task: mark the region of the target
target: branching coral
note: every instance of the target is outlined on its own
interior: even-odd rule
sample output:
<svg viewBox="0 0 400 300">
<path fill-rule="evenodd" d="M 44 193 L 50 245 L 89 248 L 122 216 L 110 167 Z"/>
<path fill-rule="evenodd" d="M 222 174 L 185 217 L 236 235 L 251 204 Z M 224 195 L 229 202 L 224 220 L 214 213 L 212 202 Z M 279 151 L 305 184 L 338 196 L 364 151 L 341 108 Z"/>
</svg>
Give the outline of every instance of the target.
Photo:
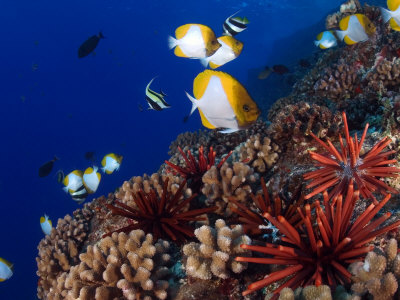
<svg viewBox="0 0 400 300">
<path fill-rule="evenodd" d="M 310 151 L 311 157 L 318 162 L 317 165 L 322 167 L 320 169 L 304 174 L 304 179 L 313 181 L 306 187 L 315 189 L 305 197 L 307 199 L 327 189 L 333 187 L 329 193 L 329 198 L 332 199 L 341 194 L 343 194 L 349 184 L 355 182 L 363 197 L 374 199 L 375 204 L 377 201 L 372 193 L 377 191 L 385 195 L 387 191 L 395 193 L 398 192 L 379 179 L 383 177 L 399 177 L 400 168 L 387 166 L 397 162 L 396 160 L 389 160 L 388 157 L 396 151 L 391 151 L 381 152 L 391 141 L 389 138 L 385 137 L 366 153 L 360 155 L 365 137 L 368 129 L 368 123 L 366 126 L 359 142 L 356 134 L 354 138 L 350 137 L 347 122 L 346 115 L 343 111 L 343 116 L 346 145 L 344 145 L 341 135 L 339 138 L 340 144 L 340 150 L 337 150 L 328 139 L 328 146 L 321 140 L 313 134 L 310 135 L 330 154 L 323 155 Z"/>
<path fill-rule="evenodd" d="M 202 182 L 202 177 L 206 171 L 208 171 L 211 167 L 215 165 L 216 153 L 211 146 L 207 156 L 205 155 L 203 149 L 203 145 L 199 149 L 197 162 L 189 149 L 186 155 L 178 145 L 178 149 L 185 162 L 186 166 L 182 167 L 172 163 L 166 160 L 165 163 L 171 168 L 178 173 L 183 177 L 190 182 L 190 186 L 196 193 L 200 190 Z M 230 151 L 227 155 L 222 158 L 216 166 L 219 170 L 222 165 L 229 157 L 233 153 Z"/>
<path fill-rule="evenodd" d="M 356 295 L 362 296 L 369 293 L 373 296 L 373 299 L 378 300 L 392 299 L 398 288 L 398 281 L 400 278 L 400 255 L 398 252 L 397 242 L 395 239 L 391 239 L 386 246 L 385 251 L 385 255 L 380 255 L 374 252 L 369 252 L 366 257 L 364 262 L 356 262 L 350 265 L 349 269 L 353 276 L 352 279 L 353 280 L 352 291 L 356 293 Z"/>
<path fill-rule="evenodd" d="M 64 273 L 62 277 L 64 281 L 64 288 L 61 294 L 67 299 L 95 300 L 122 299 L 167 299 L 168 282 L 164 280 L 169 273 L 167 266 L 170 260 L 170 256 L 167 252 L 169 248 L 168 242 L 160 240 L 156 243 L 153 242 L 153 236 L 140 230 L 136 230 L 127 235 L 124 233 L 115 233 L 110 237 L 103 238 L 98 245 L 92 246 L 88 246 L 87 251 L 79 256 L 81 261 L 79 265 L 72 267 L 69 273 Z"/>
<path fill-rule="evenodd" d="M 187 210 L 187 205 L 198 195 L 193 195 L 187 199 L 183 199 L 182 192 L 186 184 L 186 180 L 182 182 L 175 194 L 172 194 L 167 191 L 168 183 L 168 177 L 164 183 L 163 193 L 160 199 L 152 189 L 148 194 L 141 190 L 135 194 L 133 200 L 137 207 L 129 206 L 116 200 L 113 205 L 106 204 L 113 214 L 122 216 L 132 220 L 131 224 L 114 231 L 117 232 L 129 232 L 136 229 L 142 229 L 147 233 L 152 233 L 156 239 L 163 237 L 173 239 L 171 240 L 182 242 L 185 238 L 194 236 L 193 230 L 187 223 L 194 221 L 204 220 L 201 215 L 215 210 L 217 207 L 211 207 L 192 210 Z"/>
<path fill-rule="evenodd" d="M 247 295 L 266 286 L 285 278 L 291 277 L 274 291 L 275 299 L 283 288 L 288 287 L 294 289 L 300 286 L 328 284 L 334 288 L 337 284 L 350 283 L 351 275 L 346 269 L 348 264 L 360 259 L 374 247 L 365 245 L 379 235 L 400 226 L 400 221 L 378 228 L 392 215 L 388 212 L 375 220 L 372 220 L 390 198 L 390 193 L 378 205 L 372 204 L 351 224 L 350 220 L 354 210 L 355 204 L 359 197 L 359 191 L 353 192 L 353 185 L 349 184 L 345 199 L 340 194 L 330 205 L 326 191 L 324 195 L 324 210 L 318 201 L 316 201 L 316 216 L 317 226 L 313 227 L 312 222 L 310 205 L 305 205 L 305 215 L 298 208 L 303 224 L 301 228 L 295 229 L 283 216 L 273 217 L 268 213 L 263 214 L 284 236 L 282 240 L 286 245 L 265 244 L 267 246 L 259 246 L 241 245 L 242 248 L 271 255 L 273 258 L 260 258 L 236 257 L 237 261 L 265 264 L 273 264 L 284 265 L 283 269 L 271 273 L 263 279 L 249 285 L 242 295 Z M 306 233 L 306 237 L 299 235 L 302 231 Z"/>
<path fill-rule="evenodd" d="M 250 255 L 250 251 L 240 248 L 241 243 L 251 244 L 251 239 L 243 233 L 242 227 L 239 224 L 232 229 L 226 226 L 224 220 L 220 219 L 215 222 L 215 229 L 205 225 L 195 230 L 195 235 L 201 244 L 192 242 L 183 246 L 183 251 L 185 258 L 185 270 L 188 275 L 205 280 L 210 279 L 214 276 L 224 279 L 231 277 L 230 270 L 235 273 L 240 273 L 247 268 L 247 264 L 233 260 L 235 255 Z"/>
</svg>

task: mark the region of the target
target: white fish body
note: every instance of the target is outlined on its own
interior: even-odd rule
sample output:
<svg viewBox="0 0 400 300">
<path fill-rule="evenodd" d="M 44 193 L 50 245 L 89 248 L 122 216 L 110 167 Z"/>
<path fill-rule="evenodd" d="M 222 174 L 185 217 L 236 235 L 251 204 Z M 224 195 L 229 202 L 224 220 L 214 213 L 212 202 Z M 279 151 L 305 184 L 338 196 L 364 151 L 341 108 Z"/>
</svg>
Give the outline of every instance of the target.
<svg viewBox="0 0 400 300">
<path fill-rule="evenodd" d="M 175 46 L 179 46 L 181 50 L 187 57 L 194 58 L 202 58 L 206 57 L 205 43 L 202 34 L 200 27 L 196 26 L 197 25 L 192 25 L 183 38 L 179 39 L 175 39 L 171 36 L 169 42 L 171 49 Z"/>
<path fill-rule="evenodd" d="M 10 278 L 13 274 L 13 266 L 11 263 L 4 259 L 0 257 L 0 282 L 4 281 Z"/>
<path fill-rule="evenodd" d="M 211 61 L 214 65 L 221 66 L 235 59 L 236 55 L 230 46 L 225 43 L 220 39 L 218 39 L 218 41 L 221 45 L 221 46 L 212 56 L 201 59 L 201 63 L 206 67 Z"/>
<path fill-rule="evenodd" d="M 99 185 L 101 177 L 100 173 L 97 172 L 98 168 L 99 167 L 94 166 L 93 168 L 90 167 L 85 170 L 82 181 L 88 193 L 95 193 Z"/>
<path fill-rule="evenodd" d="M 346 35 L 353 41 L 357 43 L 358 42 L 363 42 L 369 39 L 369 37 L 366 33 L 364 28 L 360 23 L 357 17 L 357 16 L 354 15 L 350 16 L 350 17 L 348 25 L 347 30 L 337 30 L 336 32 L 338 36 L 342 41 Z"/>
<path fill-rule="evenodd" d="M 211 124 L 217 128 L 225 128 L 233 130 L 232 132 L 236 131 L 240 129 L 234 111 L 229 102 L 226 94 L 223 87 L 220 79 L 216 76 L 211 76 L 207 87 L 201 99 L 196 99 L 186 93 L 188 97 L 192 103 L 192 109 L 190 113 L 191 115 L 198 107 L 202 111 L 204 115 Z"/>
<path fill-rule="evenodd" d="M 40 222 L 41 228 L 44 234 L 46 235 L 50 235 L 52 228 L 52 223 L 48 216 L 45 214 L 43 218 L 43 215 L 40 219 Z"/>
<path fill-rule="evenodd" d="M 64 185 L 66 181 L 67 182 L 68 182 L 64 188 L 63 188 L 65 192 L 74 192 L 79 189 L 82 185 L 82 176 L 75 171 L 74 171 L 70 173 L 64 178 Z"/>
</svg>

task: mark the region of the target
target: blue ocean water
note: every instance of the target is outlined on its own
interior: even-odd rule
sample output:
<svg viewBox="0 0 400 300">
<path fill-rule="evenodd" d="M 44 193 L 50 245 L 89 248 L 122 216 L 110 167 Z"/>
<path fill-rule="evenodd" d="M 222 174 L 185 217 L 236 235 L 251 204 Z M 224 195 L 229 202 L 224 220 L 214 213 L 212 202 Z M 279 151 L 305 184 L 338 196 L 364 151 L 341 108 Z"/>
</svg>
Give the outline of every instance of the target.
<svg viewBox="0 0 400 300">
<path fill-rule="evenodd" d="M 1 57 L 0 162 L 1 168 L 0 183 L 1 215 L 0 222 L 0 256 L 14 263 L 14 276 L 0 285 L 0 299 L 36 299 L 36 267 L 37 245 L 43 236 L 39 223 L 39 217 L 47 213 L 55 225 L 58 219 L 80 207 L 61 188 L 56 179 L 56 170 L 61 169 L 67 172 L 92 166 L 84 157 L 86 151 L 95 151 L 97 166 L 104 154 L 114 152 L 125 156 L 120 170 L 110 176 L 104 175 L 99 188 L 88 200 L 111 192 L 131 177 L 156 172 L 168 155 L 168 146 L 179 133 L 203 128 L 196 112 L 186 124 L 181 121 L 190 110 L 190 102 L 183 91 L 192 92 L 193 78 L 204 69 L 198 61 L 176 57 L 167 47 L 167 36 L 172 35 L 178 26 L 188 23 L 201 23 L 209 26 L 220 36 L 225 18 L 239 10 L 250 20 L 249 28 L 237 37 L 245 44 L 241 56 L 219 69 L 233 75 L 246 86 L 264 112 L 277 98 L 290 93 L 290 86 L 277 75 L 266 82 L 252 77 L 252 70 L 261 70 L 265 65 L 284 64 L 293 69 L 300 58 L 307 58 L 317 51 L 312 44 L 314 36 L 323 30 L 325 16 L 339 7 L 341 0 L 318 1 L 310 0 L 184 1 L 180 0 L 162 1 L 104 0 L 92 1 L 52 1 L 2 0 L 0 4 Z M 139 111 L 138 102 L 145 107 L 144 88 L 154 76 L 158 76 L 151 87 L 157 91 L 160 87 L 169 95 L 165 98 L 173 107 L 163 111 Z M 101 40 L 94 54 L 78 60 L 77 51 L 81 43 L 100 31 L 104 32 L 105 39 Z M 55 163 L 53 172 L 46 178 L 38 178 L 38 168 L 55 155 L 61 159 Z"/>
</svg>

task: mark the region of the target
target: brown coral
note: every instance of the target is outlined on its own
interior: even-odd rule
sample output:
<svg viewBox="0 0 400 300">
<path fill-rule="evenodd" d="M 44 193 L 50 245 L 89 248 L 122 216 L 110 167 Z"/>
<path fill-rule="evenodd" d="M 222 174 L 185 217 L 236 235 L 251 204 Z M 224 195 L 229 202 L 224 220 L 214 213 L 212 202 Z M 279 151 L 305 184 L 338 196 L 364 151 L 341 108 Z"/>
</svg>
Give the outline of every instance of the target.
<svg viewBox="0 0 400 300">
<path fill-rule="evenodd" d="M 215 228 L 204 225 L 196 230 L 195 234 L 200 243 L 192 242 L 183 246 L 183 250 L 185 263 L 184 265 L 187 275 L 205 280 L 209 280 L 214 276 L 225 279 L 231 276 L 231 271 L 234 273 L 240 273 L 247 268 L 247 263 L 236 262 L 233 258 L 237 255 L 241 255 L 248 256 L 250 252 L 240 248 L 240 244 L 245 243 L 250 244 L 251 240 L 248 236 L 244 235 L 242 227 L 239 224 L 232 229 L 226 226 L 224 220 L 220 219 L 215 222 Z"/>
</svg>

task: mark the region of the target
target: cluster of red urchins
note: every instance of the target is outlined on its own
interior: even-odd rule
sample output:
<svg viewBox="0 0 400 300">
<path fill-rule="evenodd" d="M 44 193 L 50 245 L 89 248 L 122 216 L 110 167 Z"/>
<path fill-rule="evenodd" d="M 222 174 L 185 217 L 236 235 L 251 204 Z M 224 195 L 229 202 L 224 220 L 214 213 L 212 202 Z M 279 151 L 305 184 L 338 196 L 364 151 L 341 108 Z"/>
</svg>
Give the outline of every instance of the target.
<svg viewBox="0 0 400 300">
<path fill-rule="evenodd" d="M 368 126 L 366 125 L 360 141 L 355 137 L 350 137 L 345 113 L 343 113 L 344 126 L 346 141 L 346 146 L 339 135 L 340 150 L 336 149 L 329 140 L 327 145 L 311 133 L 312 137 L 330 154 L 321 155 L 310 151 L 311 156 L 321 168 L 304 175 L 305 179 L 313 179 L 307 187 L 316 189 L 304 197 L 307 199 L 323 191 L 323 210 L 319 201 L 315 201 L 314 219 L 311 218 L 312 207 L 308 204 L 302 209 L 297 206 L 297 212 L 301 218 L 300 223 L 292 224 L 282 215 L 272 215 L 266 211 L 267 207 L 259 200 L 254 202 L 261 208 L 262 215 L 280 231 L 284 245 L 277 245 L 268 243 L 264 246 L 241 245 L 240 247 L 258 252 L 268 254 L 269 258 L 236 257 L 236 261 L 284 265 L 283 269 L 269 274 L 263 279 L 249 285 L 247 290 L 243 292 L 244 296 L 278 281 L 288 278 L 279 288 L 275 289 L 273 299 L 277 299 L 281 290 L 286 287 L 294 289 L 300 286 L 327 284 L 334 287 L 338 284 L 350 283 L 351 275 L 346 269 L 349 264 L 364 258 L 367 252 L 371 251 L 374 246 L 364 246 L 379 235 L 400 226 L 400 221 L 378 229 L 390 216 L 389 211 L 377 219 L 372 220 L 389 199 L 391 195 L 385 192 L 398 192 L 379 179 L 385 177 L 399 177 L 400 168 L 387 166 L 397 161 L 387 158 L 396 151 L 381 152 L 392 141 L 385 137 L 380 141 L 369 151 L 360 156 L 360 152 L 364 141 Z M 371 198 L 374 202 L 351 224 L 350 220 L 360 193 L 363 198 Z M 259 220 L 260 216 L 255 217 L 253 212 L 240 207 L 241 211 L 241 217 L 254 224 Z M 380 202 L 371 194 L 377 191 L 387 196 Z M 267 192 L 264 188 L 264 198 Z M 354 190 L 355 184 L 358 190 Z M 331 188 L 330 192 L 326 191 Z"/>
</svg>

